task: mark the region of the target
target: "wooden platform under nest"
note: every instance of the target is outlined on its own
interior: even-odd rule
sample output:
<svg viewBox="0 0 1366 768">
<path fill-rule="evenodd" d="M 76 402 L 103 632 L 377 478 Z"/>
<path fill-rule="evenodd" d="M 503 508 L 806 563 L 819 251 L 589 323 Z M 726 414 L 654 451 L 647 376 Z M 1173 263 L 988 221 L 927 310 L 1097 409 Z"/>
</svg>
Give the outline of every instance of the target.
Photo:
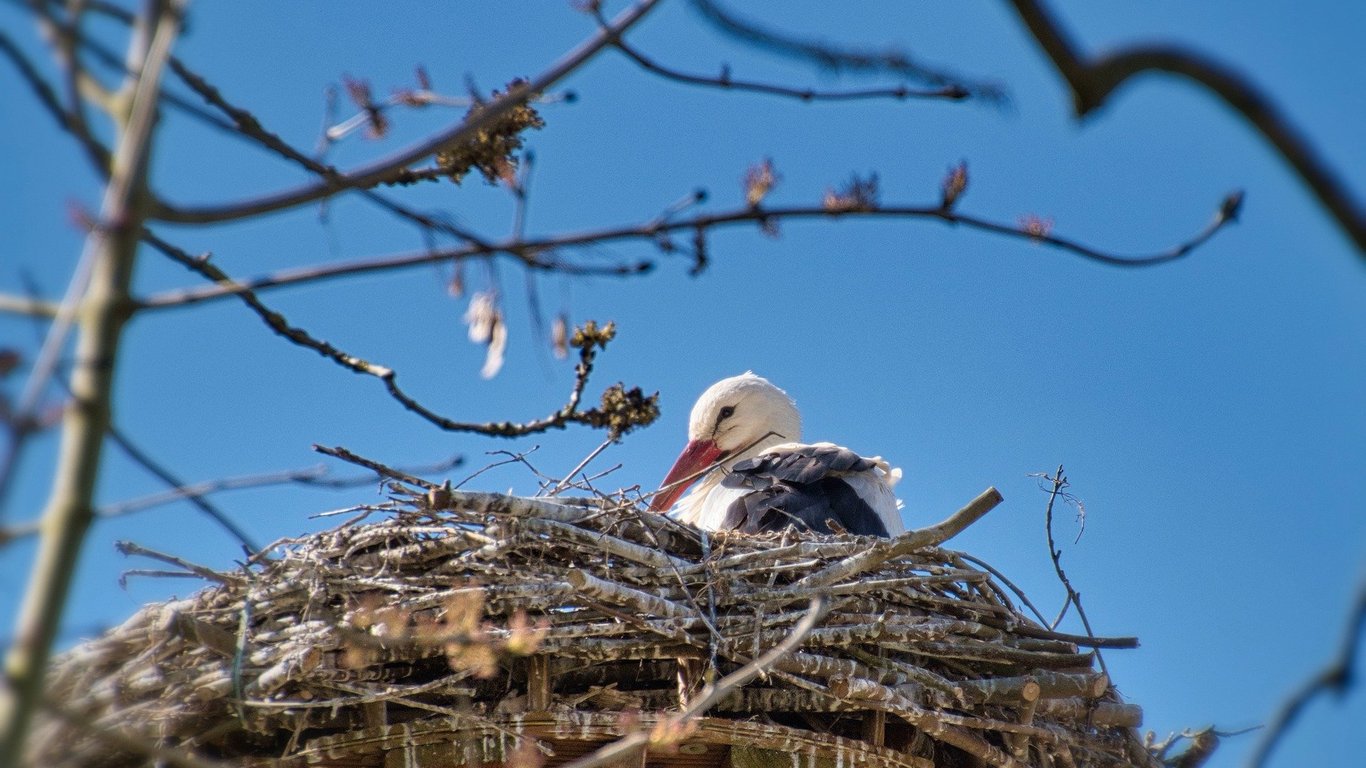
<svg viewBox="0 0 1366 768">
<path fill-rule="evenodd" d="M 549 500 L 441 491 L 413 495 L 398 506 L 338 528 L 277 545 L 244 569 L 210 575 L 219 583 L 185 600 L 149 606 L 116 629 L 65 654 L 53 664 L 47 717 L 33 740 L 35 766 L 135 766 L 172 756 L 180 764 L 442 768 L 463 765 L 561 765 L 625 734 L 651 734 L 649 753 L 627 764 L 657 766 L 1157 766 L 1136 735 L 1141 710 L 1121 700 L 1095 666 L 1091 648 L 1132 643 L 1054 633 L 1022 615 L 994 576 L 940 544 L 995 503 L 987 494 L 942 524 L 889 540 L 850 536 L 706 534 L 658 515 L 606 500 Z M 820 597 L 823 617 L 796 647 L 745 686 L 724 691 L 701 717 L 680 721 L 677 711 L 790 636 Z"/>
</svg>

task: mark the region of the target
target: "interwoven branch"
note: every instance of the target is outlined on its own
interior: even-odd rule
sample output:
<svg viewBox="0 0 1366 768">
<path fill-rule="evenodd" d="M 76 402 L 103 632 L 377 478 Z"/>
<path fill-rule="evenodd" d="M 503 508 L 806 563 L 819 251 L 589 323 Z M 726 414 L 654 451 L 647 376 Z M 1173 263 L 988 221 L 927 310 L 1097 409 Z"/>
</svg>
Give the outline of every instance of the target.
<svg viewBox="0 0 1366 768">
<path fill-rule="evenodd" d="M 785 739 L 809 739 L 854 765 L 881 755 L 905 766 L 946 750 L 964 752 L 993 767 L 1046 763 L 1157 767 L 1131 730 L 1142 713 L 1119 699 L 1088 653 L 997 600 L 989 573 L 964 567 L 933 543 L 969 523 L 961 512 L 918 531 L 919 548 L 902 547 L 862 569 L 835 569 L 874 543 L 854 536 L 708 534 L 633 507 L 628 498 L 576 499 L 523 498 L 418 486 L 406 491 L 398 481 L 381 520 L 348 525 L 274 547 L 245 573 L 203 574 L 216 585 L 188 600 L 147 608 L 112 635 L 93 642 L 57 666 L 50 688 L 57 697 L 118 690 L 92 703 L 100 717 L 137 733 L 154 728 L 166 746 L 267 743 L 282 730 L 303 730 L 301 743 L 270 756 L 292 767 L 326 754 L 336 761 L 376 743 L 359 713 L 378 703 L 413 732 L 446 727 L 445 741 L 491 732 L 525 738 L 524 724 L 546 717 L 584 741 L 619 742 L 583 764 L 641 749 L 668 750 L 770 711 L 798 712 L 806 725 L 772 733 Z M 910 745 L 896 750 L 848 737 L 848 725 L 883 711 L 920 734 Z M 78 765 L 111 758 L 105 745 L 80 732 L 47 731 L 43 756 Z M 718 680 L 695 697 L 680 692 L 675 676 L 702 672 Z M 246 605 L 252 618 L 239 671 L 232 670 L 239 624 Z M 814 593 L 794 586 L 815 573 L 843 573 Z M 173 685 L 139 685 L 150 658 Z M 152 552 L 181 573 L 199 571 L 193 564 Z M 601 722 L 616 724 L 608 731 L 576 729 Z M 622 719 L 626 711 L 643 713 L 637 724 Z M 750 737 L 740 744 L 779 748 Z"/>
</svg>

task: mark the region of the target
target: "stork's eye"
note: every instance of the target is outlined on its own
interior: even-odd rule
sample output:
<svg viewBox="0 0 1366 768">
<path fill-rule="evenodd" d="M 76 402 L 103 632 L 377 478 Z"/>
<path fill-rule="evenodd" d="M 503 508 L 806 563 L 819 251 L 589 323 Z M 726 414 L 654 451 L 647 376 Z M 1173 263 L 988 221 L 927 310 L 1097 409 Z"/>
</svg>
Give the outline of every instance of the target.
<svg viewBox="0 0 1366 768">
<path fill-rule="evenodd" d="M 735 410 L 735 406 L 724 406 L 719 412 L 717 420 L 717 424 L 734 415 Z"/>
</svg>

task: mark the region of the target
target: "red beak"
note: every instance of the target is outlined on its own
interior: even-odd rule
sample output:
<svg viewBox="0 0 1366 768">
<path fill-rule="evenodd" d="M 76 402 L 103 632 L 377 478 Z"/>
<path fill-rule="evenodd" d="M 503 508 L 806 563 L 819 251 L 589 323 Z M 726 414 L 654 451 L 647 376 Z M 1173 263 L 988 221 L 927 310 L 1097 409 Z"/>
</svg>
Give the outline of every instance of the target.
<svg viewBox="0 0 1366 768">
<path fill-rule="evenodd" d="M 663 481 L 663 486 L 668 489 L 656 495 L 650 505 L 652 511 L 661 512 L 669 509 L 688 487 L 692 485 L 703 470 L 721 457 L 722 453 L 713 440 L 693 440 L 688 443 Z"/>
</svg>

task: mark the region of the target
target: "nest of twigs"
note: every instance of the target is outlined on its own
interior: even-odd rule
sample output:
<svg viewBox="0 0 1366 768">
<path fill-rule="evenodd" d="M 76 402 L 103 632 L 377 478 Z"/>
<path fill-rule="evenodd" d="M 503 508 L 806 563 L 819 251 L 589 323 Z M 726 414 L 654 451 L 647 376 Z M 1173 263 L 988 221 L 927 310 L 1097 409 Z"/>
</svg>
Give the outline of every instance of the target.
<svg viewBox="0 0 1366 768">
<path fill-rule="evenodd" d="M 237 571 L 202 574 L 218 582 L 188 599 L 148 606 L 121 626 L 59 658 L 54 664 L 44 718 L 32 742 L 34 765 L 110 765 L 182 764 L 387 766 L 558 765 L 624 735 L 647 733 L 650 765 L 797 765 L 857 765 L 1158 765 L 1135 734 L 1142 712 L 1121 701 L 1095 663 L 1093 648 L 1133 642 L 1059 634 L 1020 614 L 1000 580 L 965 555 L 937 546 L 966 523 L 961 517 L 891 540 L 794 532 L 762 535 L 708 534 L 622 502 L 528 499 L 437 490 L 326 532 L 278 544 Z M 742 686 L 732 672 L 758 672 L 754 661 L 785 640 L 815 610 L 821 618 L 796 646 Z"/>
</svg>

